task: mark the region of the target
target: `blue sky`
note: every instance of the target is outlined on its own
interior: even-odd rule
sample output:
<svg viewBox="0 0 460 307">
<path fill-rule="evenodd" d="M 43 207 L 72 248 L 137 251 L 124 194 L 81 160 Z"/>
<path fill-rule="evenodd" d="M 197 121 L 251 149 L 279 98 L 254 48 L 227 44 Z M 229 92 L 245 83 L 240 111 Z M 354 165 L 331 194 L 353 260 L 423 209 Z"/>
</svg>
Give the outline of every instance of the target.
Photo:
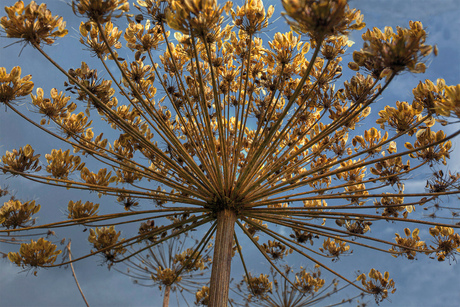
<svg viewBox="0 0 460 307">
<path fill-rule="evenodd" d="M 460 37 L 459 30 L 460 0 L 354 0 L 349 3 L 363 12 L 368 27 L 408 26 L 409 20 L 420 20 L 429 32 L 428 44 L 438 44 L 439 56 L 429 58 L 427 73 L 422 75 L 406 74 L 399 76 L 385 93 L 374 112 L 381 109 L 382 105 L 393 104 L 396 100 L 411 101 L 411 92 L 419 80 L 444 78 L 449 85 L 460 83 Z M 372 267 L 389 271 L 397 284 L 397 292 L 390 297 L 391 301 L 384 301 L 380 306 L 456 306 L 460 300 L 460 265 L 454 261 L 441 263 L 421 256 L 415 262 L 355 249 L 353 255 L 340 259 L 341 272 L 347 276 L 354 276 L 357 267 L 366 273 Z M 74 283 L 70 269 L 56 269 L 40 270 L 37 277 L 21 271 L 3 259 L 0 263 L 0 306 L 82 306 L 83 302 Z M 100 259 L 94 257 L 75 264 L 76 272 L 84 292 L 91 306 L 159 306 L 159 293 L 157 289 L 136 286 L 126 277 L 101 265 Z M 2 176 L 0 182 L 3 187 L 7 183 L 20 199 L 36 199 L 42 206 L 38 223 L 45 223 L 55 219 L 64 218 L 68 201 L 80 199 L 91 200 L 97 199 L 94 194 L 83 195 L 76 192 L 47 187 L 21 179 Z M 17 57 L 22 47 L 17 43 L 7 48 L 0 48 L 0 64 L 9 71 L 13 66 L 20 65 L 24 74 L 32 74 L 35 86 L 44 88 L 46 95 L 52 87 L 61 87 L 64 80 L 58 71 L 42 58 L 38 52 L 27 46 Z M 45 153 L 62 145 L 26 123 L 10 111 L 0 111 L 0 153 L 30 143 L 39 152 Z M 77 29 L 80 22 L 66 3 L 58 0 L 44 1 L 54 14 L 64 16 L 70 35 L 58 41 L 58 46 L 44 48 L 54 58 L 66 68 L 79 66 L 82 59 L 88 59 L 88 54 L 79 43 Z M 82 227 L 58 233 L 60 238 L 72 236 L 72 247 L 76 255 L 80 249 L 87 252 L 90 248 Z M 406 190 L 423 191 L 428 173 L 415 174 Z M 455 145 L 449 169 L 460 170 L 460 163 L 458 145 Z M 395 232 L 402 231 L 401 226 L 390 223 L 380 230 L 391 238 Z M 359 48 L 361 32 L 353 34 L 351 39 L 357 43 L 352 48 Z M 121 208 L 110 200 L 101 200 L 101 206 Z M 276 10 L 281 11 L 282 7 L 279 1 L 265 1 L 266 5 L 275 4 Z M 0 47 L 8 46 L 12 41 L 1 37 Z M 236 279 L 241 277 L 236 264 L 233 269 Z M 16 1 L 2 0 L 2 5 L 11 5 Z M 351 57 L 351 51 L 343 57 L 346 64 Z M 457 197 L 451 197 L 448 201 L 458 205 Z M 367 302 L 373 306 L 374 300 L 368 297 Z M 0 250 L 6 250 L 4 243 L 0 243 Z M 459 126 L 451 126 L 447 129 L 457 130 Z M 170 306 L 175 306 L 174 295 Z M 28 99 L 20 102 L 26 104 Z M 350 290 L 349 295 L 356 293 Z M 123 20 L 119 25 L 123 28 Z"/>
</svg>

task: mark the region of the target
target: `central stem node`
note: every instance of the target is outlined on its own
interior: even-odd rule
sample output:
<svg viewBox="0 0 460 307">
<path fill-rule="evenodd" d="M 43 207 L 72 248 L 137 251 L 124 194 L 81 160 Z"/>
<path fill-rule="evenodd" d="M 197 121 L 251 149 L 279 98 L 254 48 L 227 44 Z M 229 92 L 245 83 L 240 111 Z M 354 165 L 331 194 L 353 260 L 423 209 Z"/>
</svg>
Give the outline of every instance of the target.
<svg viewBox="0 0 460 307">
<path fill-rule="evenodd" d="M 233 211 L 238 215 L 241 210 L 242 206 L 242 204 L 241 203 L 229 198 L 225 196 L 223 197 L 219 196 L 214 199 L 213 200 L 209 205 L 209 206 L 213 212 L 217 219 L 217 215 L 220 211 L 224 210 L 228 210 Z"/>
</svg>

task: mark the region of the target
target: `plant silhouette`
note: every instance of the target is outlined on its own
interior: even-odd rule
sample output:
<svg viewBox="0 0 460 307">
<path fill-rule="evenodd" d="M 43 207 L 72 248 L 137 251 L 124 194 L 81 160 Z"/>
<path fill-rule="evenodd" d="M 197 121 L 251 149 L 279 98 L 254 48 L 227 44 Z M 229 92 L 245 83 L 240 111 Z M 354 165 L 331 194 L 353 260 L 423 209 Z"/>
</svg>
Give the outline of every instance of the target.
<svg viewBox="0 0 460 307">
<path fill-rule="evenodd" d="M 100 253 L 110 266 L 131 259 L 143 251 L 193 230 L 199 230 L 200 238 L 188 259 L 198 259 L 211 241 L 214 248 L 208 296 L 199 296 L 211 306 L 227 305 L 232 259 L 241 259 L 246 277 L 250 280 L 245 253 L 252 248 L 295 288 L 297 284 L 277 265 L 278 261 L 297 255 L 364 292 L 374 294 L 378 303 L 396 290 L 388 272 L 381 273 L 376 268 L 352 278 L 342 275 L 335 262 L 355 246 L 411 260 L 424 253 L 440 261 L 453 259 L 460 249 L 460 236 L 453 230 L 460 225 L 445 222 L 441 214 L 436 213 L 437 219 L 425 219 L 415 211 L 433 207 L 444 212 L 457 212 L 458 207 L 444 208 L 439 199 L 459 193 L 459 174 L 439 168 L 448 163 L 452 146 L 451 141 L 460 131 L 446 134 L 441 128 L 460 116 L 460 85 L 448 85 L 442 80 L 421 82 L 413 91 L 413 100 L 380 107 L 375 124 L 370 122 L 371 106 L 379 107 L 378 100 L 390 83 L 403 73 L 424 73 L 428 55 L 437 53 L 436 47 L 426 44 L 427 33 L 420 22 L 411 21 L 407 28 L 368 29 L 362 36 L 364 43 L 361 49 L 353 51 L 352 60 L 343 68 L 342 57 L 351 45 L 347 34 L 365 27 L 360 10 L 350 8 L 346 0 L 283 0 L 284 18 L 292 31 L 274 34 L 265 44 L 260 35 L 269 28 L 274 6 L 265 7 L 261 0 L 247 0 L 240 7 L 229 2 L 221 5 L 215 0 L 139 0 L 131 9 L 127 0 L 74 0 L 71 5 L 75 14 L 83 18 L 79 30 L 81 43 L 100 64 L 94 67 L 83 60 L 80 67 L 65 69 L 43 49 L 68 33 L 63 18 L 53 15 L 44 4 L 16 2 L 0 20 L 5 36 L 33 48 L 68 78 L 63 86 L 49 90 L 35 89 L 31 75 L 23 76 L 19 65 L 10 71 L 0 67 L 0 103 L 42 131 L 67 144 L 42 156 L 28 144 L 4 153 L 0 167 L 3 173 L 63 188 L 97 192 L 100 198 L 120 201 L 127 210 L 99 215 L 100 204 L 82 200 L 69 201 L 68 219 L 41 225 L 31 223 L 40 208 L 32 202 L 8 201 L 0 209 L 1 236 L 29 235 L 38 239 L 22 244 L 19 251 L 7 253 L 10 261 L 23 268 L 54 267 L 67 263 L 54 263 L 61 251 L 41 234 L 43 230 L 84 225 L 90 228 L 88 237 L 92 250 L 72 262 Z M 424 191 L 405 193 L 405 184 L 419 169 L 433 168 Z M 371 233 L 371 226 L 390 222 L 401 228 L 393 242 L 377 233 Z M 140 225 L 137 234 L 119 232 L 128 224 Z M 29 109 L 43 115 L 38 123 L 29 115 Z M 341 79 L 344 69 L 356 72 L 347 80 Z M 27 109 L 21 108 L 20 99 L 31 96 Z M 150 203 L 148 210 L 136 210 L 137 204 Z M 117 25 L 126 17 L 129 22 L 123 31 Z M 129 248 L 147 240 L 147 245 L 139 249 Z M 121 51 L 134 54 L 125 60 Z"/>
</svg>

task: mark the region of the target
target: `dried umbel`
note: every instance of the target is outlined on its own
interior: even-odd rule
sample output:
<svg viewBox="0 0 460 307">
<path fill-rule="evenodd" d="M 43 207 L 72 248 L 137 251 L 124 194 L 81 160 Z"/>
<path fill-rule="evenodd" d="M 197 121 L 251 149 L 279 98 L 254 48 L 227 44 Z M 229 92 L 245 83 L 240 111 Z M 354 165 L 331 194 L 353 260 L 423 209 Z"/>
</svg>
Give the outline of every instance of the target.
<svg viewBox="0 0 460 307">
<path fill-rule="evenodd" d="M 68 31 L 65 27 L 66 23 L 64 22 L 62 17 L 56 16 L 52 16 L 51 12 L 47 9 L 46 4 L 37 5 L 35 1 L 33 1 L 25 7 L 23 1 L 19 1 L 10 7 L 5 7 L 5 10 L 8 15 L 1 18 L 0 25 L 4 30 L 9 38 L 18 38 L 33 45 L 39 45 L 43 43 L 50 45 L 54 43 L 55 39 L 67 35 Z"/>
<path fill-rule="evenodd" d="M 296 280 L 294 285 L 302 292 L 306 294 L 315 293 L 319 291 L 325 284 L 325 280 L 320 278 L 321 272 L 318 270 L 311 272 L 307 272 L 305 268 L 301 268 L 299 272 L 296 273 Z"/>
<path fill-rule="evenodd" d="M 87 17 L 91 21 L 100 23 L 104 23 L 110 21 L 112 17 L 118 18 L 122 16 L 124 12 L 129 11 L 129 4 L 127 0 L 76 0 L 72 2 L 72 8 L 75 14 L 79 14 Z"/>
<path fill-rule="evenodd" d="M 85 166 L 80 172 L 82 180 L 89 184 L 101 186 L 108 186 L 111 182 L 115 182 L 117 178 L 111 176 L 111 172 L 107 172 L 107 169 L 100 169 L 97 174 L 88 170 Z"/>
<path fill-rule="evenodd" d="M 163 294 L 163 304 L 167 307 L 171 293 L 182 294 L 188 292 L 197 295 L 197 288 L 201 287 L 208 279 L 206 273 L 210 263 L 209 248 L 212 246 L 207 246 L 199 252 L 195 250 L 196 243 L 193 238 L 187 235 L 183 236 L 177 236 L 167 241 L 161 240 L 169 234 L 165 232 L 165 236 L 162 236 L 160 240 L 145 240 L 146 244 L 136 248 L 134 256 L 123 263 L 127 266 L 127 271 L 120 271 L 115 265 L 116 270 L 133 279 L 136 284 L 147 287 L 158 287 Z M 173 233 L 179 230 L 172 230 Z M 203 296 L 203 302 L 206 300 Z"/>
<path fill-rule="evenodd" d="M 145 26 L 139 23 L 134 22 L 130 22 L 124 34 L 124 39 L 128 42 L 127 47 L 132 50 L 136 50 L 135 59 L 138 60 L 142 54 L 147 53 L 152 50 L 157 50 L 160 44 L 164 41 L 164 37 L 161 31 L 161 25 L 152 25 L 147 22 Z M 169 33 L 166 33 L 166 36 L 169 36 Z"/>
<path fill-rule="evenodd" d="M 423 109 L 414 104 L 410 105 L 406 102 L 401 102 L 397 101 L 396 108 L 394 108 L 386 105 L 385 109 L 379 112 L 380 120 L 379 118 L 376 122 L 380 124 L 381 128 L 384 128 L 386 124 L 394 128 L 398 132 L 406 132 L 410 135 L 412 135 L 416 132 L 415 129 L 410 129 L 413 125 L 415 123 L 422 119 L 421 113 Z M 431 126 L 435 123 L 433 121 L 430 126 Z"/>
<path fill-rule="evenodd" d="M 188 272 L 194 271 L 203 270 L 207 268 L 207 263 L 211 261 L 211 259 L 209 258 L 194 255 L 194 250 L 190 248 L 187 249 L 179 254 L 179 253 L 174 256 L 174 263 L 180 265 L 181 268 L 185 268 L 185 271 Z"/>
<path fill-rule="evenodd" d="M 412 21 L 409 23 L 410 29 L 398 27 L 395 33 L 391 27 L 386 27 L 384 32 L 376 28 L 367 31 L 362 37 L 365 42 L 362 50 L 353 52 L 353 58 L 354 62 L 350 62 L 349 67 L 352 69 L 357 70 L 362 67 L 372 73 L 373 77 L 384 77 L 388 76 L 392 73 L 399 73 L 405 70 L 408 70 L 414 73 L 423 73 L 426 68 L 425 64 L 420 60 L 433 52 L 434 47 L 429 45 L 425 45 L 426 33 L 421 23 Z"/>
<path fill-rule="evenodd" d="M 429 246 L 436 250 L 437 261 L 443 261 L 447 258 L 451 258 L 455 259 L 453 254 L 460 252 L 460 238 L 459 234 L 455 233 L 453 229 L 449 227 L 437 226 L 429 229 L 430 234 L 435 238 L 434 242 L 437 246 Z"/>
<path fill-rule="evenodd" d="M 236 11 L 231 10 L 232 17 L 236 26 L 241 29 L 245 32 L 250 35 L 260 31 L 268 26 L 268 21 L 272 16 L 274 12 L 274 5 L 269 6 L 266 11 L 264 7 L 263 1 L 259 0 L 249 0 L 251 1 L 246 1 L 244 5 L 240 7 L 237 7 Z"/>
<path fill-rule="evenodd" d="M 444 79 L 437 79 L 435 83 L 426 79 L 424 83 L 420 82 L 418 86 L 413 90 L 414 98 L 415 98 L 414 102 L 423 106 L 428 112 L 447 117 L 451 116 L 459 118 L 460 116 L 459 106 L 460 102 L 460 87 L 457 85 L 447 86 Z"/>
<path fill-rule="evenodd" d="M 439 161 L 446 165 L 447 161 L 446 159 L 450 157 L 449 153 L 450 153 L 452 146 L 451 141 L 445 141 L 445 134 L 442 130 L 435 132 L 430 129 L 431 128 L 427 128 L 418 131 L 416 135 L 417 139 L 412 146 L 410 142 L 405 143 L 405 147 L 411 150 L 420 149 L 413 154 L 409 155 L 412 157 L 416 157 L 428 163 L 434 163 L 434 161 Z M 435 146 L 431 146 L 427 147 L 428 144 L 436 144 Z"/>
<path fill-rule="evenodd" d="M 333 239 L 329 238 L 323 242 L 323 247 L 319 248 L 320 251 L 330 256 L 335 259 L 338 259 L 340 255 L 346 253 L 350 250 L 350 246 L 348 245 L 344 242 L 337 238 Z"/>
<path fill-rule="evenodd" d="M 424 241 L 420 241 L 419 233 L 419 229 L 415 228 L 412 232 L 407 228 L 404 229 L 406 238 L 401 237 L 398 233 L 395 234 L 396 236 L 395 240 L 398 245 L 397 247 L 393 247 L 389 250 L 397 252 L 394 257 L 401 255 L 405 256 L 409 259 L 415 259 L 416 253 L 428 249 Z"/>
<path fill-rule="evenodd" d="M 173 29 L 186 34 L 190 33 L 198 37 L 209 39 L 213 37 L 213 33 L 222 22 L 223 17 L 221 16 L 224 9 L 228 11 L 228 7 L 232 6 L 228 3 L 222 7 L 218 5 L 216 0 L 171 0 L 168 7 L 165 10 L 165 16 L 167 24 Z"/>
<path fill-rule="evenodd" d="M 369 231 L 372 224 L 373 223 L 369 221 L 355 220 L 336 220 L 336 224 L 345 228 L 349 232 L 353 234 L 361 234 L 361 235 Z"/>
<path fill-rule="evenodd" d="M 67 179 L 70 173 L 76 170 L 80 170 L 84 167 L 84 163 L 81 163 L 81 159 L 79 156 L 71 155 L 69 150 L 64 151 L 60 150 L 52 150 L 51 154 L 44 155 L 48 163 L 46 171 L 52 174 L 55 178 L 60 179 Z M 80 123 L 77 116 L 73 122 L 77 125 L 81 124 Z"/>
<path fill-rule="evenodd" d="M 279 242 L 270 240 L 266 243 L 262 244 L 262 247 L 267 254 L 274 260 L 279 260 L 292 253 L 292 249 L 286 248 L 287 247 Z"/>
<path fill-rule="evenodd" d="M 273 8 L 258 0 L 249 0 L 233 9 L 230 2 L 220 6 L 215 0 L 140 0 L 129 13 L 127 29 L 116 28 L 113 18 L 128 12 L 127 1 L 73 0 L 74 12 L 87 18 L 80 24 L 81 43 L 100 64 L 100 70 L 88 61 L 73 69 L 64 69 L 41 48 L 40 40 L 55 37 L 39 28 L 25 28 L 17 20 L 29 20 L 32 7 L 49 22 L 61 20 L 37 5 L 21 11 L 21 2 L 7 10 L 13 12 L 1 20 L 6 32 L 18 39 L 28 39 L 33 47 L 65 75 L 64 89 L 38 90 L 30 98 L 40 121 L 26 115 L 28 108 L 15 102 L 33 91 L 30 76 L 21 77 L 20 68 L 0 71 L 1 104 L 69 147 L 50 149 L 42 162 L 30 145 L 5 153 L 0 171 L 45 184 L 94 192 L 109 203 L 121 203 L 112 214 L 101 214 L 97 205 L 83 200 L 68 203 L 69 219 L 50 226 L 94 225 L 89 237 L 93 250 L 90 254 L 102 253 L 110 264 L 126 261 L 152 247 L 194 230 L 202 236 L 196 245 L 171 257 L 173 265 L 158 265 L 148 273 L 174 278 L 181 272 L 200 272 L 208 258 L 200 253 L 215 240 L 209 291 L 202 291 L 197 301 L 223 307 L 227 301 L 232 259 L 236 255 L 246 263 L 251 247 L 271 264 L 275 272 L 295 283 L 274 260 L 290 260 L 293 255 L 301 256 L 364 292 L 375 294 L 378 300 L 385 298 L 394 286 L 389 277 L 374 270 L 358 284 L 341 274 L 337 263 L 342 255 L 351 255 L 354 245 L 409 259 L 427 254 L 440 260 L 451 259 L 458 253 L 458 238 L 453 229 L 460 227 L 438 212 L 429 215 L 440 219 L 424 221 L 417 208 L 443 210 L 442 196 L 459 193 L 460 174 L 439 170 L 447 164 L 453 148 L 451 141 L 460 131 L 449 134 L 441 130 L 451 116 L 458 116 L 459 87 L 440 80 L 420 83 L 413 91 L 414 99 L 380 106 L 385 89 L 403 72 L 423 73 L 428 55 L 437 49 L 426 44 L 426 31 L 419 22 L 409 22 L 409 28 L 367 30 L 363 36 L 364 44 L 348 67 L 341 62 L 351 56 L 348 32 L 364 27 L 360 11 L 350 8 L 346 0 L 284 0 L 283 4 L 291 31 L 275 34 L 265 44 L 263 31 L 269 30 Z M 429 167 L 435 176 L 416 192 L 407 193 L 405 183 Z M 392 221 L 401 233 L 408 221 L 415 226 L 393 240 L 374 228 Z M 295 276 L 314 290 L 323 284 L 315 273 L 301 273 Z M 34 236 L 44 225 L 0 231 L 5 234 L 29 231 Z M 133 56 L 121 57 L 122 33 Z M 430 227 L 435 243 L 425 247 L 423 235 Z M 349 69 L 362 70 L 341 83 Z M 122 241 L 119 226 L 127 231 Z M 377 108 L 376 122 L 369 120 Z M 458 208 L 449 209 L 451 215 L 457 214 Z M 134 231 L 125 225 L 135 223 Z"/>
<path fill-rule="evenodd" d="M 346 0 L 282 0 L 283 7 L 286 11 L 284 14 L 288 16 L 287 21 L 295 31 L 308 34 L 314 41 L 320 41 L 327 36 L 343 34 L 348 34 L 349 31 L 362 29 L 366 24 L 362 22 L 363 18 L 359 11 L 350 9 Z"/>
<path fill-rule="evenodd" d="M 50 98 L 44 98 L 44 93 L 43 89 L 39 88 L 36 91 L 36 95 L 31 94 L 32 101 L 33 105 L 37 108 L 40 113 L 48 117 L 48 121 L 45 119 L 40 123 L 45 124 L 47 121 L 49 125 L 51 120 L 59 122 L 70 115 L 70 112 L 73 112 L 77 107 L 75 103 L 69 103 L 71 97 L 66 95 L 62 92 L 58 92 L 54 87 L 50 92 Z"/>
<path fill-rule="evenodd" d="M 21 69 L 19 66 L 15 66 L 9 74 L 4 67 L 0 67 L 0 103 L 9 103 L 14 101 L 21 97 L 29 95 L 32 91 L 34 85 L 32 81 L 30 81 L 32 77 L 30 74 L 21 78 Z"/>
<path fill-rule="evenodd" d="M 51 265 L 55 262 L 57 257 L 62 251 L 60 250 L 56 250 L 57 246 L 41 237 L 38 241 L 31 240 L 31 243 L 22 243 L 19 252 L 17 253 L 12 252 L 8 253 L 8 258 L 10 261 L 23 268 L 35 268 L 41 267 L 47 265 Z"/>
<path fill-rule="evenodd" d="M 357 280 L 361 282 L 364 287 L 369 291 L 375 295 L 375 300 L 377 304 L 387 298 L 389 293 L 393 293 L 397 290 L 393 287 L 395 286 L 393 279 L 389 279 L 389 275 L 388 271 L 383 274 L 378 271 L 374 269 L 371 269 L 368 275 L 364 273 L 358 276 Z"/>
<path fill-rule="evenodd" d="M 32 216 L 40 211 L 41 206 L 35 204 L 35 201 L 22 202 L 18 200 L 11 199 L 4 203 L 2 207 L 0 207 L 0 224 L 7 229 L 14 229 L 20 227 L 27 227 L 35 224 L 35 218 L 32 218 Z"/>
<path fill-rule="evenodd" d="M 459 173 L 455 174 L 452 174 L 450 170 L 449 173 L 445 175 L 444 174 L 442 170 L 433 173 L 433 175 L 427 182 L 427 183 L 425 187 L 426 188 L 432 193 L 441 193 L 449 190 L 452 188 L 457 188 L 459 187 L 457 182 L 459 178 L 460 174 Z"/>
<path fill-rule="evenodd" d="M 294 239 L 299 243 L 304 243 L 309 242 L 312 246 L 314 237 L 315 239 L 319 238 L 318 236 L 306 231 L 300 231 L 296 229 L 294 229 L 294 234 L 291 234 L 290 237 Z"/>
<path fill-rule="evenodd" d="M 40 155 L 35 155 L 34 151 L 30 145 L 26 145 L 18 150 L 14 150 L 11 152 L 7 152 L 2 158 L 3 165 L 2 166 L 11 171 L 22 172 L 20 173 L 29 172 L 37 172 L 41 170 L 41 166 L 39 164 L 39 159 Z"/>
<path fill-rule="evenodd" d="M 244 281 L 247 285 L 247 287 L 251 294 L 259 300 L 263 300 L 267 298 L 266 297 L 271 291 L 273 287 L 273 283 L 269 281 L 268 276 L 269 275 L 261 274 L 258 276 L 260 277 L 252 276 L 249 273 L 249 277 L 246 277 Z"/>
<path fill-rule="evenodd" d="M 209 306 L 209 287 L 207 286 L 203 286 L 200 290 L 196 292 L 195 303 L 195 305 L 200 306 Z"/>
<path fill-rule="evenodd" d="M 163 269 L 162 267 L 158 267 L 157 270 L 157 274 L 156 278 L 162 283 L 165 285 L 171 285 L 176 279 L 178 283 L 179 282 L 180 282 L 182 278 L 181 277 L 176 275 L 176 271 L 175 273 L 171 268 L 167 268 Z"/>
<path fill-rule="evenodd" d="M 317 305 L 322 301 L 327 299 L 329 303 L 337 298 L 337 304 L 351 303 L 358 298 L 363 298 L 364 292 L 359 295 L 345 299 L 340 298 L 341 291 L 347 287 L 339 287 L 339 283 L 336 279 L 327 284 L 321 277 L 321 273 L 319 266 L 315 266 L 314 270 L 309 271 L 301 266 L 299 271 L 294 271 L 293 267 L 287 266 L 281 266 L 281 273 L 271 267 L 269 275 L 261 274 L 257 278 L 250 275 L 250 278 L 245 277 L 241 282 L 236 285 L 235 293 L 243 299 L 242 303 L 235 299 L 232 299 L 232 303 L 239 306 L 259 306 L 263 307 L 282 306 L 294 306 L 303 307 Z M 294 273 L 293 279 L 291 282 L 291 273 Z"/>
<path fill-rule="evenodd" d="M 101 34 L 97 26 L 90 23 L 83 23 L 83 21 L 80 25 L 80 32 L 81 36 L 80 41 L 83 45 L 87 46 L 96 56 L 100 57 L 110 55 L 110 48 L 116 49 L 120 49 L 122 46 L 121 42 L 119 42 L 122 32 L 118 28 L 114 26 L 112 22 L 108 22 L 103 26 L 104 34 Z M 108 45 L 105 44 L 104 37 L 107 41 Z"/>
<path fill-rule="evenodd" d="M 90 229 L 88 240 L 93 246 L 97 250 L 101 252 L 104 256 L 106 261 L 110 263 L 116 260 L 117 256 L 124 254 L 126 251 L 126 249 L 121 247 L 116 244 L 120 241 L 122 241 L 125 239 L 119 239 L 121 233 L 119 232 L 117 233 L 113 225 L 109 227 L 105 227 Z"/>
<path fill-rule="evenodd" d="M 98 78 L 97 70 L 89 68 L 85 62 L 82 62 L 81 67 L 76 69 L 70 69 L 68 73 L 69 80 L 69 84 L 65 83 L 66 87 L 68 85 L 78 93 L 77 100 L 88 102 L 88 109 L 94 106 L 97 110 L 101 110 L 105 107 L 112 108 L 116 107 L 118 103 L 116 97 L 113 97 L 115 91 L 112 87 L 112 81 Z M 79 85 L 84 85 L 84 90 L 83 88 Z"/>
<path fill-rule="evenodd" d="M 404 197 L 395 197 L 391 196 L 391 197 L 384 196 L 378 201 L 374 201 L 374 205 L 378 208 L 384 207 L 384 211 L 380 214 L 384 217 L 388 216 L 391 217 L 398 217 L 401 211 L 406 218 L 408 214 L 408 213 L 412 211 L 412 207 L 410 206 L 405 207 L 407 206 L 404 204 Z M 377 212 L 379 212 L 378 210 L 377 208 Z"/>
<path fill-rule="evenodd" d="M 454 116 L 458 118 L 460 118 L 460 85 L 455 85 L 457 86 L 447 86 L 445 89 L 445 97 L 440 103 L 437 108 L 437 110 L 438 114 L 446 116 Z"/>
<path fill-rule="evenodd" d="M 84 203 L 80 200 L 76 202 L 70 201 L 69 201 L 67 210 L 69 211 L 68 217 L 70 219 L 82 219 L 84 218 L 96 216 L 98 213 L 99 204 L 92 204 L 94 203 L 88 201 Z"/>
</svg>

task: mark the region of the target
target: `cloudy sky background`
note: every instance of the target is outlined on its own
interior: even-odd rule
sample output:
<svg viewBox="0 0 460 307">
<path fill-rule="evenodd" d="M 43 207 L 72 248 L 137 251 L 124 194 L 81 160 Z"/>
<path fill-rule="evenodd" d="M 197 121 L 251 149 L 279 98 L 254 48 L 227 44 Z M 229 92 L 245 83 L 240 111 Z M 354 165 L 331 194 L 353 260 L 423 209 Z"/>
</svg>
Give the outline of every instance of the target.
<svg viewBox="0 0 460 307">
<path fill-rule="evenodd" d="M 395 80 L 372 111 L 377 112 L 386 104 L 393 105 L 396 100 L 411 101 L 412 90 L 420 80 L 444 78 L 448 85 L 460 83 L 460 20 L 460 5 L 458 0 L 354 0 L 349 3 L 363 12 L 368 27 L 408 26 L 409 20 L 420 20 L 429 32 L 428 44 L 438 44 L 439 56 L 429 58 L 427 73 L 423 75 L 405 74 Z M 388 270 L 397 283 L 397 292 L 380 306 L 457 306 L 460 299 L 460 265 L 455 261 L 439 263 L 421 255 L 416 262 L 353 248 L 353 255 L 341 259 L 334 267 L 347 277 L 354 278 L 357 268 L 367 273 L 372 266 L 384 272 Z M 70 269 L 56 269 L 40 270 L 37 277 L 21 271 L 6 260 L 0 260 L 0 306 L 83 306 L 83 302 L 73 279 Z M 77 276 L 91 306 L 160 306 L 161 298 L 158 289 L 135 286 L 129 278 L 112 270 L 108 271 L 99 258 L 94 257 L 75 264 Z M 64 219 L 68 201 L 81 199 L 101 202 L 101 213 L 108 212 L 114 208 L 118 210 L 123 209 L 110 198 L 98 200 L 95 195 L 44 186 L 21 179 L 0 176 L 1 187 L 8 183 L 18 199 L 34 199 L 43 206 L 37 223 L 43 224 L 58 219 Z M 21 65 L 23 75 L 32 74 L 35 87 L 43 87 L 46 96 L 52 87 L 62 88 L 64 77 L 44 59 L 38 52 L 27 46 L 23 49 L 19 43 L 5 48 L 0 48 L 0 65 L 10 71 L 13 66 Z M 29 144 L 38 152 L 44 154 L 62 145 L 9 111 L 2 108 L 0 115 L 0 153 Z M 57 46 L 44 49 L 66 69 L 79 67 L 82 59 L 88 59 L 88 54 L 78 42 L 78 27 L 81 20 L 73 15 L 71 8 L 64 2 L 57 0 L 44 1 L 53 13 L 64 17 L 70 34 L 59 41 Z M 72 236 L 72 248 L 75 256 L 89 251 L 90 247 L 86 240 L 87 235 L 82 227 L 58 232 L 59 239 Z M 429 170 L 414 174 L 411 182 L 406 184 L 406 191 L 418 191 L 423 190 Z M 387 223 L 384 228 L 372 228 L 393 239 L 395 232 L 401 232 L 403 226 Z M 455 145 L 449 169 L 460 170 L 458 145 Z M 253 266 L 257 274 L 269 270 L 262 259 Z M 242 274 L 238 261 L 234 261 L 233 271 L 235 278 L 240 279 Z M 361 32 L 353 34 L 351 39 L 357 43 L 352 48 L 359 48 Z M 287 31 L 280 19 L 273 27 L 277 31 Z M 265 1 L 266 5 L 274 3 L 279 13 L 283 9 L 279 1 Z M 0 47 L 7 46 L 14 41 L 1 37 Z M 352 296 L 357 293 L 350 286 L 342 296 Z M 450 197 L 447 201 L 458 206 L 457 197 Z M 13 5 L 15 1 L 1 0 L 2 5 Z M 344 64 L 351 59 L 351 50 L 344 58 Z M 0 250 L 5 251 L 10 247 L 0 242 Z M 22 108 L 26 111 L 28 99 L 24 99 Z M 371 305 L 375 304 L 371 297 L 364 300 Z M 124 29 L 125 21 L 119 20 L 118 25 Z M 449 126 L 446 130 L 456 130 L 459 126 Z M 351 74 L 345 64 L 344 74 Z M 261 35 L 265 42 L 269 39 L 265 35 Z M 170 306 L 175 306 L 174 295 Z M 311 268 L 309 263 L 300 263 Z"/>
</svg>

